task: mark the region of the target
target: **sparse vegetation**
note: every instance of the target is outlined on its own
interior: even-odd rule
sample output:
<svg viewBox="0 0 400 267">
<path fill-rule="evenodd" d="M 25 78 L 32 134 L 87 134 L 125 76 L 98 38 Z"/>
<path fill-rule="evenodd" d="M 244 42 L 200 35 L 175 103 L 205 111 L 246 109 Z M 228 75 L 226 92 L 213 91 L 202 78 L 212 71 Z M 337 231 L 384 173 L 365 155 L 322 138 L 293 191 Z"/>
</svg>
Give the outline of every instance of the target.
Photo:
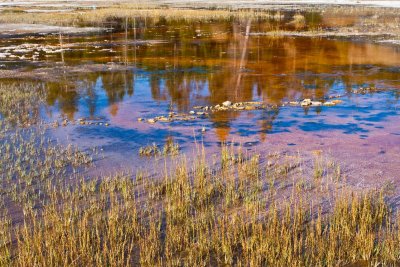
<svg viewBox="0 0 400 267">
<path fill-rule="evenodd" d="M 160 152 L 158 147 L 154 142 L 152 145 L 144 146 L 146 147 L 141 147 L 139 150 L 139 155 L 142 156 L 154 156 L 159 155 Z"/>
<path fill-rule="evenodd" d="M 183 155 L 156 177 L 149 177 L 140 172 L 134 175 L 128 173 L 85 179 L 80 178 L 80 168 L 91 162 L 91 157 L 71 146 L 65 147 L 55 144 L 45 136 L 39 125 L 27 129 L 1 128 L 8 135 L 2 137 L 1 149 L 0 240 L 0 264 L 11 266 L 61 266 L 104 265 L 127 266 L 132 265 L 157 266 L 262 265 L 285 266 L 334 266 L 365 261 L 371 264 L 391 265 L 399 262 L 400 237 L 399 220 L 386 201 L 383 192 L 354 192 L 340 181 L 341 172 L 337 164 L 323 160 L 321 152 L 315 152 L 314 173 L 318 173 L 318 179 L 308 178 L 299 155 L 291 156 L 270 155 L 266 165 L 259 160 L 266 156 L 244 152 L 242 147 L 223 145 L 220 157 L 215 160 L 221 163 L 220 167 L 210 164 L 205 154 L 201 152 L 198 159 L 188 162 Z M 169 139 L 161 150 L 155 145 L 140 151 L 149 151 L 153 154 L 176 155 L 180 146 Z M 2 97 L 9 107 L 16 107 L 32 95 L 23 93 L 21 98 Z M 1 125 L 12 124 L 22 120 L 8 120 L 4 117 Z M 16 92 L 4 90 L 3 94 Z"/>
<path fill-rule="evenodd" d="M 180 150 L 180 146 L 178 143 L 174 143 L 172 139 L 168 139 L 164 146 L 160 149 L 157 144 L 153 143 L 152 145 L 145 146 L 139 148 L 139 155 L 142 156 L 148 156 L 146 157 L 163 155 L 166 156 L 174 156 L 178 155 Z"/>
<path fill-rule="evenodd" d="M 40 121 L 40 110 L 47 92 L 39 83 L 0 83 L 0 266 L 271 266 L 342 266 L 361 263 L 373 266 L 397 266 L 400 262 L 400 218 L 396 204 L 388 197 L 393 185 L 389 183 L 375 190 L 363 190 L 345 182 L 345 171 L 338 162 L 330 160 L 319 150 L 313 151 L 312 156 L 305 159 L 303 155 L 286 153 L 279 154 L 248 152 L 244 147 L 224 144 L 219 152 L 210 155 L 200 148 L 196 158 L 188 158 L 181 151 L 181 146 L 170 137 L 162 147 L 155 143 L 140 148 L 136 153 L 150 161 L 154 157 L 164 156 L 162 163 L 153 164 L 155 175 L 148 175 L 146 170 L 125 171 L 94 177 L 83 170 L 92 166 L 97 151 L 82 151 L 76 146 L 59 144 L 46 133 L 54 126 Z M 80 26 L 137 17 L 200 19 L 226 18 L 233 15 L 242 18 L 257 16 L 279 20 L 281 14 L 256 11 L 154 9 L 139 7 L 126 10 L 121 6 L 77 13 L 31 15 L 19 10 L 0 13 L 0 22 L 10 22 L 49 23 Z M 297 13 L 290 22 L 300 29 L 306 22 L 306 16 Z M 374 88 L 360 88 L 356 93 L 379 92 Z M 80 125 L 86 124 L 82 118 Z"/>
<path fill-rule="evenodd" d="M 1 240 L 3 245 L 0 254 L 1 263 L 27 266 L 44 265 L 71 266 L 94 265 L 98 266 L 109 265 L 125 266 L 138 264 L 147 266 L 168 265 L 206 266 L 213 265 L 334 266 L 365 261 L 373 265 L 380 264 L 387 265 L 394 264 L 399 260 L 400 238 L 398 220 L 385 201 L 383 193 L 377 192 L 350 194 L 343 190 L 336 190 L 332 207 L 306 202 L 307 196 L 317 192 L 295 182 L 291 194 L 283 198 L 281 193 L 287 192 L 283 181 L 262 169 L 257 155 L 233 164 L 229 169 L 210 169 L 204 156 L 190 165 L 183 158 L 173 171 L 164 173 L 159 179 L 150 178 L 136 179 L 127 174 L 80 182 L 72 187 L 68 185 L 46 188 L 46 199 L 39 208 L 31 200 L 23 203 L 23 221 L 11 228 L 11 219 L 3 205 Z"/>
<path fill-rule="evenodd" d="M 168 139 L 163 148 L 163 155 L 167 155 L 174 156 L 178 155 L 180 150 L 180 146 L 179 143 L 176 143 L 172 140 L 174 139 Z"/>
<path fill-rule="evenodd" d="M 22 23 L 47 24 L 63 26 L 82 26 L 108 24 L 115 22 L 121 22 L 121 20 L 138 18 L 159 19 L 162 21 L 166 19 L 185 20 L 209 20 L 228 19 L 233 17 L 245 19 L 250 18 L 262 18 L 272 20 L 279 20 L 283 18 L 280 12 L 265 10 L 241 10 L 219 9 L 214 10 L 208 9 L 194 9 L 172 8 L 159 7 L 153 5 L 121 4 L 103 8 L 74 11 L 66 13 L 52 12 L 28 13 L 18 9 L 18 12 L 9 11 L 0 13 L 0 22 L 7 23 Z M 134 23 L 131 20 L 129 24 Z"/>
<path fill-rule="evenodd" d="M 40 83 L 26 83 L 22 85 L 18 85 L 14 83 L 0 83 L 0 113 L 3 118 L 0 126 L 6 126 L 5 122 L 8 122 L 9 126 L 13 126 L 26 127 L 32 125 L 37 124 L 39 119 L 38 112 L 39 114 L 39 108 L 43 103 L 43 89 Z"/>
</svg>

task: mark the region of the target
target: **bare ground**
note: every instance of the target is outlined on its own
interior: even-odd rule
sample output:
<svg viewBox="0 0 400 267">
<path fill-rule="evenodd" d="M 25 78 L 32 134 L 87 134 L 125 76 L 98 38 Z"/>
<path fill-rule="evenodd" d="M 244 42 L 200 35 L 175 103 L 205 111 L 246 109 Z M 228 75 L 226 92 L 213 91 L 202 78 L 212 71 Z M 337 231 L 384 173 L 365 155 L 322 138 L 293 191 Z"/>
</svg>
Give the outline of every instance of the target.
<svg viewBox="0 0 400 267">
<path fill-rule="evenodd" d="M 68 27 L 48 25 L 38 24 L 20 24 L 6 23 L 4 24 L 0 24 L 0 36 L 4 37 L 9 36 L 22 35 L 35 33 L 36 34 L 45 34 L 58 33 L 67 34 L 82 33 L 97 32 L 101 30 L 101 28 L 93 27 Z"/>
</svg>

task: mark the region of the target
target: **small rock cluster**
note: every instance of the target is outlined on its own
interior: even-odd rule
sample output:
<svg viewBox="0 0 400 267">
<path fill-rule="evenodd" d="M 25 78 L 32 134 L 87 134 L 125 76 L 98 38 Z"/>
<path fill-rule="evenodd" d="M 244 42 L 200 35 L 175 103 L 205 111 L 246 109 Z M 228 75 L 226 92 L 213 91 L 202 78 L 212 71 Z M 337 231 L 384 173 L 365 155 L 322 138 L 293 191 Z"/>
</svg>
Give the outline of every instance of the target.
<svg viewBox="0 0 400 267">
<path fill-rule="evenodd" d="M 140 117 L 137 119 L 139 123 L 140 122 L 146 122 L 152 124 L 156 123 L 157 122 L 164 122 L 183 121 L 187 121 L 194 120 L 200 116 L 207 116 L 208 114 L 203 112 L 196 115 L 198 116 L 192 116 L 196 114 L 190 114 L 190 115 L 183 113 L 181 113 L 169 112 L 168 116 L 157 116 L 152 118 L 146 119 Z"/>
<path fill-rule="evenodd" d="M 382 89 L 374 87 L 361 87 L 352 91 L 355 94 L 364 94 L 378 92 L 385 91 L 385 89 Z"/>
<path fill-rule="evenodd" d="M 68 125 L 93 125 L 104 126 L 108 127 L 110 124 L 106 122 L 93 120 L 89 120 L 84 118 L 80 118 L 77 120 L 73 120 L 63 119 L 60 124 L 59 120 L 55 120 L 52 124 L 52 125 L 54 128 L 58 128 L 60 125 L 64 127 Z"/>
<path fill-rule="evenodd" d="M 208 117 L 210 113 L 215 113 L 213 112 L 232 110 L 232 111 L 253 110 L 266 109 L 268 106 L 261 102 L 241 102 L 233 103 L 230 101 L 226 101 L 222 103 L 214 106 L 195 106 L 188 114 L 182 113 L 169 112 L 168 116 L 158 116 L 151 118 L 145 119 L 141 117 L 137 118 L 139 122 L 146 122 L 152 124 L 159 122 L 187 121 L 194 120 L 198 118 L 204 118 Z"/>
<path fill-rule="evenodd" d="M 230 101 L 226 101 L 218 105 L 212 106 L 194 106 L 192 111 L 191 109 L 188 114 L 184 113 L 179 113 L 171 112 L 166 116 L 158 116 L 151 118 L 145 119 L 141 117 L 137 118 L 139 122 L 146 122 L 152 124 L 159 122 L 188 121 L 194 120 L 198 118 L 204 118 L 208 117 L 212 113 L 222 111 L 239 111 L 262 110 L 270 108 L 273 109 L 279 107 L 275 105 L 268 105 L 262 102 L 255 101 L 247 102 L 238 102 L 234 103 Z M 344 101 L 336 99 L 334 100 L 329 100 L 324 102 L 318 101 L 314 101 L 310 99 L 305 99 L 301 101 L 293 101 L 282 104 L 282 106 L 290 105 L 291 106 L 300 106 L 304 107 L 315 106 L 334 106 L 343 102 Z M 331 99 L 339 97 L 338 95 L 329 97 Z"/>
<path fill-rule="evenodd" d="M 197 106 L 193 107 L 194 109 L 199 110 L 215 112 L 216 111 L 221 111 L 234 110 L 238 111 L 243 110 L 248 110 L 265 109 L 269 107 L 262 102 L 251 101 L 253 102 L 241 102 L 233 103 L 230 101 L 226 101 L 221 104 L 218 104 L 214 106 Z M 190 111 L 193 112 L 195 111 Z"/>
<path fill-rule="evenodd" d="M 343 102 L 344 101 L 340 100 L 337 99 L 323 102 L 319 101 L 313 101 L 310 99 L 305 99 L 299 102 L 295 101 L 293 101 L 286 103 L 292 106 L 300 106 L 304 107 L 315 106 L 334 106 Z"/>
</svg>

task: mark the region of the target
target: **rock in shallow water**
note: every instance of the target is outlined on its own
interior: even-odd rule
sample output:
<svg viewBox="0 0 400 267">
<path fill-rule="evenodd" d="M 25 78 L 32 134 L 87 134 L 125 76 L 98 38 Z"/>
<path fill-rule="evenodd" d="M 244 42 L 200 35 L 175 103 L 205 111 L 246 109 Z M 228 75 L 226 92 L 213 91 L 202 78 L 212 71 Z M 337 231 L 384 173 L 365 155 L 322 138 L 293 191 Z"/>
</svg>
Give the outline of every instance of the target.
<svg viewBox="0 0 400 267">
<path fill-rule="evenodd" d="M 338 100 L 332 100 L 332 101 L 335 105 L 338 104 L 342 103 L 344 101 L 340 100 L 336 99 Z"/>
<path fill-rule="evenodd" d="M 312 101 L 311 104 L 313 106 L 322 106 L 322 102 L 316 101 Z"/>
<path fill-rule="evenodd" d="M 311 99 L 305 99 L 301 102 L 301 106 L 310 106 L 312 103 Z"/>
<path fill-rule="evenodd" d="M 232 104 L 232 102 L 230 101 L 226 101 L 221 104 L 226 107 L 230 107 Z"/>
<path fill-rule="evenodd" d="M 158 119 L 160 122 L 169 122 L 170 120 L 170 119 L 163 116 Z"/>
<path fill-rule="evenodd" d="M 333 106 L 336 104 L 334 102 L 330 101 L 326 101 L 324 104 L 324 106 Z"/>
</svg>

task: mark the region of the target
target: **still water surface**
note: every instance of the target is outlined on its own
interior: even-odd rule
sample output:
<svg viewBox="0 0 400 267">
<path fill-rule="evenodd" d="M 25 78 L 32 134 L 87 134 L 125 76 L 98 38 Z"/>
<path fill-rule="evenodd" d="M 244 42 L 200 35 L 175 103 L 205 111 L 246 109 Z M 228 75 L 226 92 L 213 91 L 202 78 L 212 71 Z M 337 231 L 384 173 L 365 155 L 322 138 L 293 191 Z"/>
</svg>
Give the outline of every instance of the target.
<svg viewBox="0 0 400 267">
<path fill-rule="evenodd" d="M 55 66 L 61 68 L 107 64 L 104 70 L 63 73 L 45 83 L 47 88 L 46 105 L 42 112 L 43 119 L 49 122 L 59 119 L 76 120 L 80 118 L 98 119 L 111 124 L 107 128 L 94 125 L 72 125 L 55 129 L 50 133 L 60 139 L 86 147 L 93 145 L 103 148 L 110 162 L 130 164 L 136 159 L 139 147 L 154 143 L 162 145 L 171 138 L 180 143 L 184 151 L 193 150 L 193 144 L 201 142 L 211 149 L 225 142 L 233 142 L 253 149 L 336 150 L 352 158 L 357 155 L 363 159 L 372 160 L 365 155 L 371 153 L 380 157 L 400 144 L 399 112 L 400 74 L 400 48 L 371 42 L 337 39 L 300 37 L 246 36 L 246 26 L 250 26 L 250 32 L 262 32 L 293 28 L 288 22 L 248 21 L 235 20 L 190 22 L 158 20 L 154 21 L 140 19 L 135 22 L 135 29 L 121 29 L 84 36 L 56 36 L 0 39 L 0 49 L 15 56 L 0 59 L 2 69 L 22 68 L 26 71 Z M 167 114 L 171 111 L 187 114 L 194 106 L 217 105 L 227 100 L 234 102 L 249 101 L 261 101 L 276 107 L 263 110 L 216 112 L 205 118 L 200 118 L 193 121 L 149 124 L 136 121 L 140 117 L 145 119 Z M 283 104 L 289 101 L 297 101 L 307 98 L 322 101 L 334 95 L 342 95 L 343 103 L 333 107 L 294 107 Z M 383 90 L 375 93 L 356 94 L 352 91 L 361 87 L 375 87 Z M 306 16 L 311 27 L 323 27 L 323 21 L 317 16 Z M 204 126 L 206 133 L 200 132 Z M 395 149 L 392 154 L 399 155 Z"/>
</svg>

